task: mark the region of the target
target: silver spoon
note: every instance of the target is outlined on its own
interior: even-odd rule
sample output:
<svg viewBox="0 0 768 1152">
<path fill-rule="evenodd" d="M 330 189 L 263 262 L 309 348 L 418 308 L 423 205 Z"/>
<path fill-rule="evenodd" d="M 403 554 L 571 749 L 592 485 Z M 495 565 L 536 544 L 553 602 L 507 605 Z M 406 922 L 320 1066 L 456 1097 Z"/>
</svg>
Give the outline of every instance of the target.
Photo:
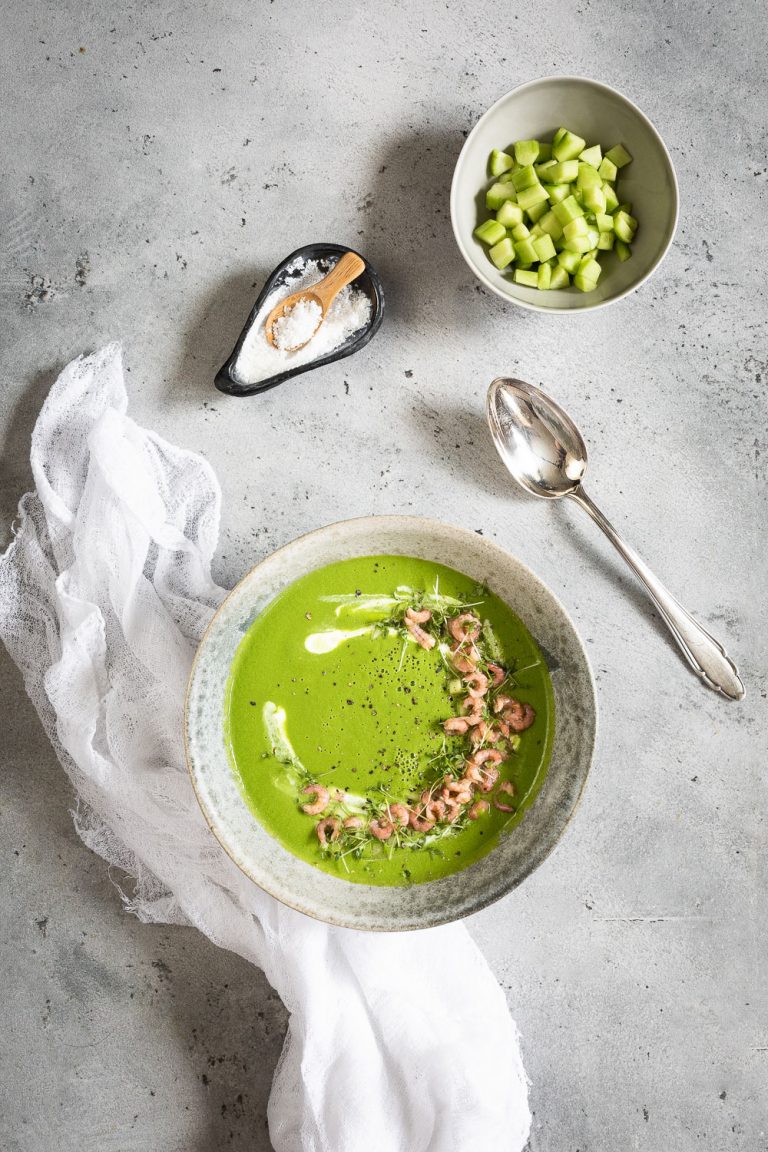
<svg viewBox="0 0 768 1152">
<path fill-rule="evenodd" d="M 489 386 L 486 413 L 496 448 L 511 475 L 529 494 L 546 499 L 571 498 L 591 516 L 643 583 L 692 668 L 707 686 L 731 699 L 743 699 L 745 690 L 735 665 L 718 642 L 686 611 L 653 574 L 636 552 L 626 544 L 580 486 L 587 467 L 587 449 L 580 431 L 566 413 L 539 389 L 516 379 L 498 378 Z"/>
</svg>

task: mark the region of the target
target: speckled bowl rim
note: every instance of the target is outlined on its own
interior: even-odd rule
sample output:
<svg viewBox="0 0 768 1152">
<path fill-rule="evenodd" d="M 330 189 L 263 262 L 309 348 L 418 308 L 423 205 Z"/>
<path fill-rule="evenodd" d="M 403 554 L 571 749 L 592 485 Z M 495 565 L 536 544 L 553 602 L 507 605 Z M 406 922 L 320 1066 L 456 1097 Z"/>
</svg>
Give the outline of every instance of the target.
<svg viewBox="0 0 768 1152">
<path fill-rule="evenodd" d="M 593 757 L 597 734 L 597 703 L 595 686 L 587 653 L 573 622 L 561 602 L 531 570 L 503 547 L 469 530 L 421 516 L 368 516 L 328 524 L 293 539 L 253 567 L 232 589 L 213 616 L 200 641 L 189 676 L 184 709 L 184 743 L 186 762 L 194 791 L 209 828 L 229 857 L 254 883 L 282 903 L 313 918 L 342 927 L 374 931 L 404 931 L 446 924 L 481 910 L 513 890 L 551 854 L 567 829 L 583 794 Z M 493 874 L 496 882 L 457 906 L 434 901 L 415 913 L 383 908 L 388 893 L 390 904 L 415 892 L 440 891 L 460 886 L 460 879 L 501 854 L 510 836 L 484 857 L 463 869 L 439 880 L 404 888 L 361 885 L 329 876 L 289 853 L 259 825 L 240 793 L 239 804 L 269 844 L 270 854 L 288 856 L 296 872 L 303 873 L 311 892 L 327 881 L 342 886 L 349 896 L 350 908 L 335 914 L 291 885 L 289 891 L 274 881 L 267 868 L 255 866 L 241 838 L 233 837 L 221 813 L 211 804 L 205 781 L 206 767 L 198 750 L 193 708 L 199 701 L 199 683 L 212 639 L 222 627 L 222 620 L 252 585 L 257 586 L 267 567 L 277 565 L 290 553 L 341 533 L 361 533 L 368 527 L 381 534 L 403 530 L 433 532 L 515 569 L 518 576 L 531 584 L 566 631 L 579 667 L 580 714 L 579 731 L 583 738 L 572 774 L 572 784 L 555 824 L 546 828 L 546 833 L 515 871 Z M 549 770 L 535 801 L 515 830 L 523 828 L 535 812 L 550 781 L 557 748 L 559 694 L 551 653 L 544 650 L 556 695 L 555 741 Z M 359 892 L 380 896 L 382 907 L 375 915 L 353 909 Z M 217 698 L 213 714 L 207 717 L 223 746 L 223 692 Z M 382 551 L 374 545 L 349 554 L 363 556 Z M 309 571 L 335 561 L 331 557 L 304 569 Z M 400 555 L 419 555 L 419 549 L 409 545 Z M 227 764 L 228 785 L 238 787 L 231 769 Z M 241 624 L 232 653 L 245 632 Z M 295 575 L 281 585 L 286 587 L 299 577 Z M 276 592 L 265 601 L 260 610 L 275 597 Z"/>
<path fill-rule="evenodd" d="M 615 87 L 588 77 L 573 75 L 554 75 L 534 79 L 507 91 L 481 116 L 467 137 L 457 159 L 452 179 L 450 198 L 450 217 L 455 240 L 465 262 L 472 272 L 489 290 L 502 299 L 528 311 L 550 315 L 586 315 L 615 303 L 636 291 L 653 275 L 668 253 L 677 230 L 680 205 L 679 185 L 671 155 L 660 134 L 652 122 L 632 100 Z M 458 173 L 473 138 L 482 126 L 510 96 L 531 88 L 565 82 L 586 84 L 609 93 L 625 103 L 635 112 L 659 146 L 668 164 L 673 196 L 673 218 L 666 244 L 662 247 L 644 275 L 633 281 L 623 290 L 608 298 L 577 307 L 550 307 L 521 299 L 503 290 L 483 273 L 471 257 L 457 223 L 455 206 L 458 195 Z"/>
</svg>

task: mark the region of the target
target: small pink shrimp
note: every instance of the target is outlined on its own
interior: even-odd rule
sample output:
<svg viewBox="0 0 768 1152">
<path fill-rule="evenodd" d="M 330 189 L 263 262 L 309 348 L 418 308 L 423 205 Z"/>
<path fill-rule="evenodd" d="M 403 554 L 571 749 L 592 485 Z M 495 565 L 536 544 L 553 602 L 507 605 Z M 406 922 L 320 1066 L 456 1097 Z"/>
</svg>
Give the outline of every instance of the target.
<svg viewBox="0 0 768 1152">
<path fill-rule="evenodd" d="M 432 617 L 432 612 L 426 609 L 416 610 L 412 608 L 408 608 L 406 612 L 406 616 L 416 623 L 421 624 L 428 622 Z"/>
<path fill-rule="evenodd" d="M 445 818 L 446 806 L 443 800 L 439 799 L 432 799 L 425 805 L 424 814 L 427 819 L 437 823 Z"/>
<path fill-rule="evenodd" d="M 350 830 L 358 829 L 363 827 L 363 819 L 357 816 L 349 816 L 343 822 L 343 828 Z"/>
<path fill-rule="evenodd" d="M 502 738 L 509 739 L 510 733 L 510 728 L 508 723 L 502 719 L 497 720 L 497 726 Z"/>
<path fill-rule="evenodd" d="M 483 765 L 489 761 L 493 764 L 497 765 L 503 762 L 504 756 L 498 750 L 489 748 L 479 750 L 472 755 L 471 761 L 478 765 Z"/>
<path fill-rule="evenodd" d="M 514 806 L 505 802 L 499 798 L 503 795 L 507 795 L 511 797 L 515 796 L 515 788 L 511 781 L 504 781 L 500 784 L 496 795 L 494 798 L 494 806 L 499 810 L 505 812 L 515 812 Z"/>
<path fill-rule="evenodd" d="M 325 787 L 319 784 L 310 784 L 301 789 L 302 793 L 316 797 L 312 802 L 302 805 L 303 812 L 312 816 L 321 814 L 327 808 L 330 798 L 329 790 Z"/>
<path fill-rule="evenodd" d="M 467 674 L 463 677 L 465 683 L 468 687 L 468 695 L 474 700 L 478 700 L 482 698 L 488 690 L 489 682 L 487 677 L 476 668 L 471 673 Z"/>
<path fill-rule="evenodd" d="M 393 834 L 394 828 L 391 822 L 382 817 L 377 819 L 372 820 L 369 824 L 369 829 L 372 835 L 377 839 L 381 841 L 387 840 Z"/>
<path fill-rule="evenodd" d="M 467 762 L 466 777 L 482 791 L 487 792 L 491 791 L 499 775 L 499 771 L 497 767 L 483 768 L 473 759 Z"/>
<path fill-rule="evenodd" d="M 484 770 L 470 760 L 467 763 L 465 774 L 465 778 L 473 784 L 480 785 L 484 778 Z"/>
<path fill-rule="evenodd" d="M 471 798 L 471 783 L 462 779 L 459 781 L 450 781 L 442 788 L 441 792 L 443 800 L 450 804 L 453 803 L 463 804 L 468 802 Z"/>
<path fill-rule="evenodd" d="M 431 618 L 431 612 L 425 611 L 417 612 L 410 608 L 406 611 L 404 622 L 406 628 L 410 634 L 423 649 L 430 650 L 435 646 L 436 640 L 421 628 L 420 624 L 425 622 Z"/>
<path fill-rule="evenodd" d="M 505 670 L 500 666 L 494 663 L 489 662 L 487 665 L 488 670 L 491 674 L 494 688 L 498 688 L 504 681 L 506 674 Z"/>
<path fill-rule="evenodd" d="M 452 801 L 446 803 L 446 810 L 444 820 L 448 823 L 454 823 L 459 817 L 462 811 L 462 806 L 458 802 Z"/>
<path fill-rule="evenodd" d="M 502 716 L 513 732 L 522 732 L 529 728 L 533 723 L 536 716 L 536 712 L 530 704 L 514 700 L 503 711 Z"/>
<path fill-rule="evenodd" d="M 316 824 L 316 833 L 321 843 L 324 847 L 329 840 L 332 842 L 338 838 L 340 831 L 340 824 L 338 819 L 334 817 L 327 817 Z"/>
<path fill-rule="evenodd" d="M 469 819 L 476 820 L 483 814 L 490 810 L 490 805 L 488 801 L 484 799 L 477 799 L 468 812 Z"/>
<path fill-rule="evenodd" d="M 434 821 L 429 819 L 424 816 L 417 815 L 416 811 L 411 811 L 410 816 L 410 824 L 411 828 L 418 832 L 429 832 L 434 826 Z"/>
<path fill-rule="evenodd" d="M 402 827 L 407 827 L 410 819 L 410 812 L 407 806 L 401 803 L 396 803 L 388 806 L 389 815 L 394 820 Z"/>
<path fill-rule="evenodd" d="M 464 613 L 447 621 L 447 626 L 450 633 L 454 640 L 461 642 L 468 640 L 475 641 L 479 635 L 480 631 L 480 621 L 471 613 Z"/>
<path fill-rule="evenodd" d="M 487 769 L 482 769 L 484 775 L 484 779 L 479 785 L 480 790 L 485 793 L 491 792 L 499 777 L 499 769 L 495 767 L 492 767 Z"/>
<path fill-rule="evenodd" d="M 513 698 L 503 694 L 496 697 L 493 704 L 493 712 L 498 715 L 500 713 L 508 706 L 517 702 Z"/>
<path fill-rule="evenodd" d="M 446 733 L 451 734 L 466 734 L 469 726 L 467 719 L 462 717 L 451 717 L 443 722 L 443 727 Z"/>
<path fill-rule="evenodd" d="M 496 744 L 501 740 L 502 734 L 500 726 L 489 725 L 483 720 L 475 729 L 472 738 L 473 745 L 488 744 Z"/>
<path fill-rule="evenodd" d="M 476 662 L 472 655 L 459 642 L 451 646 L 451 662 L 456 670 L 462 675 L 470 673 L 475 670 Z"/>
</svg>

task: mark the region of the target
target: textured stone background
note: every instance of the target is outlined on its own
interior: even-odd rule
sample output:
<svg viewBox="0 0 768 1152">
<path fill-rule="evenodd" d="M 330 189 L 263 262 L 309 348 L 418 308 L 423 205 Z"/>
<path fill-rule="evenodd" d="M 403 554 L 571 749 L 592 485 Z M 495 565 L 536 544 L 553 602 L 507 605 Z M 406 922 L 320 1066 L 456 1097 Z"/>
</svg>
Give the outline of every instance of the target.
<svg viewBox="0 0 768 1152">
<path fill-rule="evenodd" d="M 133 417 L 212 460 L 226 495 L 217 575 L 228 583 L 276 546 L 323 522 L 371 512 L 422 511 L 484 532 L 518 553 L 562 597 L 588 643 L 599 687 L 602 729 L 598 756 L 580 815 L 554 857 L 516 893 L 470 922 L 520 1022 L 535 1114 L 532 1152 L 592 1152 L 768 1148 L 768 1029 L 765 801 L 766 239 L 765 13 L 762 4 L 601 0 L 549 3 L 310 3 L 305 0 L 101 4 L 33 1 L 5 9 L 0 76 L 3 116 L 0 206 L 2 261 L 2 525 L 29 483 L 28 436 L 49 383 L 68 358 L 115 338 L 124 342 Z M 0 1085 L 0 1147 L 5 1152 L 206 1152 L 268 1148 L 264 1110 L 286 1016 L 260 974 L 190 931 L 144 927 L 123 913 L 104 866 L 77 841 L 68 812 L 72 796 L 4 654 L 0 930 L 4 1028 Z M 447 215 L 451 171 L 465 134 L 488 104 L 519 82 L 552 72 L 587 74 L 619 86 L 652 117 L 670 147 L 682 187 L 681 227 L 665 265 L 637 295 L 597 315 L 556 319 L 523 313 L 480 290 L 455 250 Z M 684 667 L 629 577 L 576 508 L 554 508 L 515 496 L 494 457 L 480 417 L 487 382 L 503 372 L 545 384 L 583 424 L 593 455 L 589 488 L 680 597 L 729 646 L 745 676 L 748 700 L 731 706 L 705 691 Z M 266 273 L 296 245 L 321 238 L 355 244 L 379 267 L 389 299 L 385 326 L 364 353 L 249 402 L 222 398 L 211 386 Z"/>
</svg>

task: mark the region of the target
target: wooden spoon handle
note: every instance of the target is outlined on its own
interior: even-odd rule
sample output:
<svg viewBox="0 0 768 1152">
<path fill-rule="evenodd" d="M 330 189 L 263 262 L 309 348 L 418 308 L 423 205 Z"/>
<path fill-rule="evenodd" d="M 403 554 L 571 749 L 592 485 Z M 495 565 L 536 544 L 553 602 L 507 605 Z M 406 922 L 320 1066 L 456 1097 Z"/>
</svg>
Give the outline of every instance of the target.
<svg viewBox="0 0 768 1152">
<path fill-rule="evenodd" d="M 354 280 L 365 270 L 365 263 L 356 253 L 348 252 L 343 255 L 331 271 L 320 283 L 313 285 L 309 291 L 321 300 L 324 314 L 341 289 Z"/>
</svg>

